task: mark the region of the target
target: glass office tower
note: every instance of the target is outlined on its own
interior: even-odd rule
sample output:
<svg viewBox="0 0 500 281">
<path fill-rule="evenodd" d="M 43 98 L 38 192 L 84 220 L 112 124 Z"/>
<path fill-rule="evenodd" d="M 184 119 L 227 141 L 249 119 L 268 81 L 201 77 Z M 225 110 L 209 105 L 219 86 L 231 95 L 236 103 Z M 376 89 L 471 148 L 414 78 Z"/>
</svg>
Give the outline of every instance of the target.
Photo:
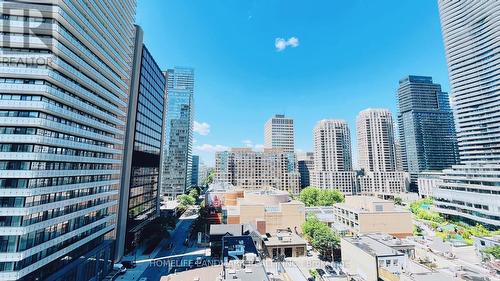
<svg viewBox="0 0 500 281">
<path fill-rule="evenodd" d="M 441 86 L 433 82 L 431 77 L 411 75 L 400 80 L 397 93 L 398 99 L 398 121 L 401 155 L 403 170 L 409 172 L 411 177 L 410 190 L 414 192 L 418 192 L 417 183 L 417 177 L 420 172 L 428 170 L 440 170 L 448 168 L 457 163 L 458 158 L 458 154 L 453 116 L 449 105 L 448 96 L 446 92 L 441 91 Z"/>
<path fill-rule="evenodd" d="M 500 76 L 499 68 L 500 58 L 500 47 L 498 40 L 500 6 L 498 1 L 445 1 L 439 0 L 439 7 L 450 80 L 452 88 L 452 100 L 454 113 L 457 124 L 457 134 L 461 165 L 456 165 L 451 169 L 444 170 L 443 183 L 434 193 L 436 210 L 445 216 L 472 224 L 478 223 L 497 230 L 500 226 Z"/>
<path fill-rule="evenodd" d="M 2 2 L 2 17 L 0 87 L 0 280 L 101 280 L 111 267 L 112 256 L 111 249 L 114 235 L 129 93 L 135 10 L 135 1 L 6 1 Z"/>
<path fill-rule="evenodd" d="M 197 155 L 192 155 L 192 160 L 191 179 L 191 187 L 195 187 L 199 185 L 200 164 L 199 156 Z"/>
<path fill-rule="evenodd" d="M 122 174 L 122 188 L 120 200 L 120 206 L 116 249 L 117 253 L 116 260 L 120 259 L 122 255 L 133 251 L 144 239 L 146 235 L 155 235 L 151 233 L 144 233 L 145 228 L 159 215 L 159 196 L 162 140 L 163 130 L 164 98 L 166 90 L 166 79 L 163 73 L 146 47 L 143 43 L 143 33 L 141 28 L 137 26 L 135 43 L 134 64 L 132 78 L 124 161 L 124 166 Z"/>
<path fill-rule="evenodd" d="M 190 68 L 176 67 L 167 71 L 167 111 L 165 121 L 165 136 L 162 184 L 161 193 L 169 199 L 174 199 L 179 195 L 184 193 L 191 185 L 192 145 L 193 135 L 194 97 L 193 99 L 194 87 L 194 70 Z"/>
</svg>

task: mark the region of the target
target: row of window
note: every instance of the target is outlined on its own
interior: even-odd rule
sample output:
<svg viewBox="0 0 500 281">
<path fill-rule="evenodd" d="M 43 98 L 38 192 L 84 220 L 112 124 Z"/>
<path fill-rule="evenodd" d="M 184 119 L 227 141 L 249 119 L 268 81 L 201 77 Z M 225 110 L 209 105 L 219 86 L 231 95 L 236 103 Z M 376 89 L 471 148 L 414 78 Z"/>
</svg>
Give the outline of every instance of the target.
<svg viewBox="0 0 500 281">
<path fill-rule="evenodd" d="M 113 154 L 96 152 L 89 151 L 83 150 L 79 150 L 68 148 L 47 146 L 43 145 L 23 144 L 0 144 L 0 152 L 29 152 L 40 153 L 55 154 L 73 156 L 85 157 L 102 158 L 109 159 L 113 158 Z"/>
<path fill-rule="evenodd" d="M 8 100 L 31 101 L 41 101 L 61 108 L 72 112 L 85 117 L 104 124 L 114 128 L 116 128 L 116 125 L 105 120 L 101 119 L 82 111 L 66 105 L 44 96 L 36 95 L 20 95 L 4 94 L 0 94 L 0 100 Z M 11 79 L 6 79 L 9 80 Z"/>
<path fill-rule="evenodd" d="M 0 178 L 0 188 L 38 188 L 52 186 L 65 185 L 87 183 L 93 182 L 108 181 L 111 179 L 111 175 L 90 175 L 88 176 L 73 176 L 61 177 L 39 178 L 32 178 L 28 179 L 16 178 Z"/>
<path fill-rule="evenodd" d="M 39 118 L 44 119 L 66 125 L 76 128 L 80 130 L 83 130 L 102 135 L 110 137 L 114 137 L 114 135 L 96 128 L 85 125 L 63 118 L 42 112 L 34 111 L 10 110 L 12 111 L 4 110 L 0 110 L 0 117 L 14 117 L 35 118 Z"/>
<path fill-rule="evenodd" d="M 111 144 L 104 142 L 86 138 L 84 137 L 75 136 L 59 132 L 44 129 L 27 127 L 0 127 L 0 134 L 8 134 L 31 135 L 37 135 L 46 137 L 55 138 L 66 140 L 74 142 L 78 142 L 92 145 L 101 146 L 109 148 L 113 148 L 113 144 Z"/>
<path fill-rule="evenodd" d="M 0 170 L 112 170 L 112 164 L 89 163 L 85 163 L 57 162 L 35 161 L 19 161 L 14 160 L 10 161 L 0 161 Z"/>
</svg>

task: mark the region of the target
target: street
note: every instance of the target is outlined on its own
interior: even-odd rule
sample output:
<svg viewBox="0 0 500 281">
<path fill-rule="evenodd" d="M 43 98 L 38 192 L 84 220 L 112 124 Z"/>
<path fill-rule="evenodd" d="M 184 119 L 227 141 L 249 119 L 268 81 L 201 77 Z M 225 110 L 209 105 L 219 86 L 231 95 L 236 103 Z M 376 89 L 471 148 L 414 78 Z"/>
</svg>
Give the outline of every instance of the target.
<svg viewBox="0 0 500 281">
<path fill-rule="evenodd" d="M 137 257 L 137 263 L 135 268 L 131 268 L 123 275 L 115 279 L 124 281 L 133 280 L 138 280 L 141 278 L 145 277 L 149 280 L 160 280 L 161 277 L 167 275 L 172 264 L 178 267 L 182 265 L 189 265 L 190 261 L 194 260 L 197 256 L 204 255 L 204 251 L 195 251 L 198 249 L 192 249 L 184 245 L 184 241 L 188 235 L 189 228 L 197 217 L 198 213 L 188 216 L 181 216 L 176 228 L 172 231 L 169 239 L 165 239 L 159 244 L 160 250 L 153 252 L 152 256 L 145 256 Z M 165 249 L 168 243 L 173 243 L 171 249 Z"/>
</svg>

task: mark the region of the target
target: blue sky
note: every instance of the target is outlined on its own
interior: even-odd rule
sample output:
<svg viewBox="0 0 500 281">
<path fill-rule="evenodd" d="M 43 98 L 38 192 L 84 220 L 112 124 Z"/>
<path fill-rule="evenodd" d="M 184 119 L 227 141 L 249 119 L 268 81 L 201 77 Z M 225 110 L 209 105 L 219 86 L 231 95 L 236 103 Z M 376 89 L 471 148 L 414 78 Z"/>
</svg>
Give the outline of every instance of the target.
<svg viewBox="0 0 500 281">
<path fill-rule="evenodd" d="M 295 119 L 296 129 L 296 148 L 305 151 L 312 150 L 312 129 L 317 121 L 326 118 L 346 119 L 350 125 L 354 158 L 356 154 L 355 118 L 359 111 L 369 107 L 389 108 L 395 118 L 397 114 L 396 93 L 399 79 L 409 74 L 430 75 L 449 92 L 448 77 L 439 20 L 437 1 L 431 0 L 398 1 L 342 0 L 307 1 L 289 0 L 210 0 L 139 0 L 136 21 L 145 30 L 144 42 L 160 66 L 165 69 L 174 66 L 190 66 L 195 68 L 195 112 L 196 128 L 194 153 L 200 155 L 205 162 L 212 163 L 215 150 L 238 146 L 260 146 L 263 142 L 263 127 L 266 120 L 276 113 L 285 114 Z"/>
</svg>

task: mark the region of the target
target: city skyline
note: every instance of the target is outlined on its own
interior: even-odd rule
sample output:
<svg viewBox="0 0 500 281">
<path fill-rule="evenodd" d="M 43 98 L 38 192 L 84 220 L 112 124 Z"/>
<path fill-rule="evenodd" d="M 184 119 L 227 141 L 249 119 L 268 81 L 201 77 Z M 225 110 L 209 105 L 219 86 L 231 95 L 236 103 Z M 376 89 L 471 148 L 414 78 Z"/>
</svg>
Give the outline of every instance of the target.
<svg viewBox="0 0 500 281">
<path fill-rule="evenodd" d="M 408 75 L 431 76 L 446 92 L 450 91 L 437 5 L 434 1 L 420 1 L 416 3 L 363 3 L 359 2 L 339 3 L 320 2 L 317 7 L 308 7 L 293 0 L 286 5 L 257 1 L 250 3 L 202 3 L 193 7 L 187 2 L 171 1 L 167 3 L 150 1 L 138 3 L 137 23 L 144 28 L 146 34 L 156 34 L 160 28 L 162 36 L 145 36 L 145 41 L 163 69 L 178 65 L 195 67 L 197 73 L 195 131 L 193 153 L 199 155 L 204 162 L 214 165 L 213 152 L 231 147 L 244 147 L 261 148 L 265 142 L 261 127 L 271 115 L 283 114 L 295 120 L 295 147 L 297 151 L 312 151 L 312 127 L 321 119 L 346 119 L 353 135 L 357 113 L 366 108 L 387 108 L 395 117 L 397 113 L 396 95 L 399 79 Z M 357 23 L 339 13 L 339 9 L 359 13 L 359 18 L 367 18 Z M 375 19 L 367 15 L 378 12 L 387 15 L 387 19 Z M 166 28 L 176 22 L 182 22 L 183 30 Z M 283 17 L 283 22 L 273 22 L 271 15 Z M 353 149 L 353 163 L 357 164 L 357 152 Z M 357 147 L 355 137 L 351 147 Z M 321 19 L 314 19 L 316 11 Z M 262 28 L 269 24 L 268 31 Z M 400 25 L 391 24 L 396 20 Z M 329 31 L 328 26 L 336 27 Z"/>
</svg>

